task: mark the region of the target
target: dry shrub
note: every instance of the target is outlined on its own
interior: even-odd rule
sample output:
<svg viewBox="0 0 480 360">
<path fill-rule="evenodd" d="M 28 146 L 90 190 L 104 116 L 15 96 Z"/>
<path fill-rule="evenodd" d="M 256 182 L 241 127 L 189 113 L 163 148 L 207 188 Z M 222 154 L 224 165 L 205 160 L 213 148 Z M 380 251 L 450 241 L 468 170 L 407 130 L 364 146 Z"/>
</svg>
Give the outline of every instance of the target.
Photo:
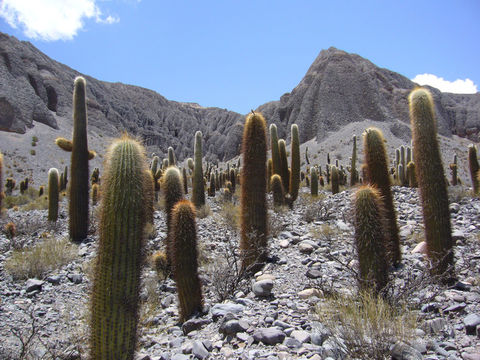
<svg viewBox="0 0 480 360">
<path fill-rule="evenodd" d="M 75 258 L 78 252 L 77 247 L 70 242 L 67 238 L 62 238 L 58 239 L 54 237 L 50 237 L 32 247 L 22 249 L 14 250 L 5 263 L 5 270 L 16 280 L 20 279 L 37 278 L 41 279 L 49 272 L 58 268 L 68 263 Z"/>
<path fill-rule="evenodd" d="M 206 204 L 197 209 L 196 212 L 196 217 L 202 219 L 207 217 L 211 215 L 212 213 L 212 212 L 209 205 L 207 204 Z"/>
<path fill-rule="evenodd" d="M 221 207 L 220 211 L 220 215 L 222 220 L 227 227 L 236 232 L 237 232 L 239 227 L 240 221 L 240 210 L 239 206 L 231 202 L 224 202 Z"/>
</svg>

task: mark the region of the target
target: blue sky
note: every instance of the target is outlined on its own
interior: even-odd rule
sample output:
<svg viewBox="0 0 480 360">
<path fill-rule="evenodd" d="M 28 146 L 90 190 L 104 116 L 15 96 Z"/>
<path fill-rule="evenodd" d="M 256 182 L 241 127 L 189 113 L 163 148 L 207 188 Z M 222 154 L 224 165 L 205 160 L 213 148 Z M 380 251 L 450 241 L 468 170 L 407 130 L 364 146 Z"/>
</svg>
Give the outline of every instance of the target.
<svg viewBox="0 0 480 360">
<path fill-rule="evenodd" d="M 0 0 L 0 31 L 31 42 L 50 57 L 83 73 L 102 80 L 132 84 L 155 90 L 170 100 L 196 102 L 204 106 L 215 106 L 245 113 L 268 101 L 277 100 L 283 93 L 291 91 L 300 81 L 320 51 L 331 46 L 363 56 L 377 65 L 400 73 L 411 79 L 420 74 L 432 74 L 424 78 L 435 86 L 455 92 L 476 92 L 480 83 L 480 0 L 432 1 L 374 1 L 266 0 L 170 1 L 148 0 Z M 458 80 L 455 84 L 441 83 L 439 77 L 451 82 Z"/>
</svg>

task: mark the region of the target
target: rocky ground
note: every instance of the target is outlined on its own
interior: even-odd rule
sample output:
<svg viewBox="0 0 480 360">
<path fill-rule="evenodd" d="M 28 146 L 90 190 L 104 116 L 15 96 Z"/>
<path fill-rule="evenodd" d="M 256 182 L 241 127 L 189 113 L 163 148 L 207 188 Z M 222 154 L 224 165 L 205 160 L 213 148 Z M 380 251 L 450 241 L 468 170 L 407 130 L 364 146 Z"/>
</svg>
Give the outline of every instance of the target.
<svg viewBox="0 0 480 360">
<path fill-rule="evenodd" d="M 356 290 L 356 265 L 350 202 L 352 191 L 347 190 L 335 195 L 324 192 L 314 201 L 305 188 L 293 210 L 270 211 L 270 261 L 252 278 L 235 282 L 235 248 L 238 241 L 235 220 L 235 208 L 224 204 L 219 197 L 208 200 L 211 211 L 209 216 L 197 219 L 202 279 L 205 299 L 205 314 L 179 325 L 174 281 L 160 277 L 147 262 L 142 277 L 141 308 L 137 359 L 344 359 L 353 358 L 364 359 L 387 358 L 404 359 L 480 359 L 480 218 L 480 200 L 472 197 L 462 188 L 450 188 L 452 225 L 456 242 L 455 253 L 458 283 L 448 288 L 433 284 L 428 275 L 428 263 L 418 244 L 423 240 L 422 219 L 417 190 L 395 187 L 394 192 L 402 243 L 403 260 L 401 268 L 393 270 L 386 302 L 376 303 L 372 312 L 363 311 L 372 303 L 364 299 L 360 307 Z M 96 250 L 96 209 L 92 211 L 91 234 L 87 241 L 74 249 L 73 259 L 63 266 L 50 271 L 40 279 L 14 280 L 4 267 L 16 247 L 26 247 L 39 243 L 53 234 L 56 238 L 67 237 L 67 203 L 63 199 L 60 219 L 55 226 L 47 225 L 47 210 L 8 210 L 0 220 L 1 227 L 11 220 L 17 227 L 17 236 L 11 241 L 4 232 L 0 236 L 0 358 L 52 358 L 71 359 L 86 358 L 88 343 L 88 304 L 91 281 L 91 266 Z M 155 234 L 148 242 L 148 255 L 160 249 L 165 235 L 165 214 L 160 210 L 155 213 Z"/>
</svg>

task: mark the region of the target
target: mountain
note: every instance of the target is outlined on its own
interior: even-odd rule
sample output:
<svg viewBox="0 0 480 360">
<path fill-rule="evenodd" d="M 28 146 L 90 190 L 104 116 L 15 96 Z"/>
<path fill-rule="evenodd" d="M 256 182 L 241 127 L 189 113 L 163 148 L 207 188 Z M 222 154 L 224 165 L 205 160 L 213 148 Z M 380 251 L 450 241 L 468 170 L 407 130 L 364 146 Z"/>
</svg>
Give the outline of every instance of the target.
<svg viewBox="0 0 480 360">
<path fill-rule="evenodd" d="M 295 123 L 299 124 L 301 143 L 316 137 L 318 142 L 325 138 L 329 132 L 334 132 L 353 122 L 368 120 L 390 123 L 391 133 L 407 142 L 410 137 L 407 96 L 416 84 L 398 73 L 380 68 L 356 54 L 350 54 L 332 47 L 321 51 L 298 86 L 278 100 L 261 105 L 256 109 L 264 114 L 268 122 L 277 124 L 280 136 L 288 138 L 290 125 Z M 179 160 L 192 155 L 194 133 L 200 129 L 204 135 L 204 152 L 210 160 L 228 160 L 239 153 L 244 116 L 224 109 L 202 107 L 197 104 L 171 101 L 153 91 L 135 86 L 100 81 L 85 75 L 87 82 L 89 132 L 107 137 L 115 136 L 125 130 L 143 139 L 149 150 L 161 155 L 165 154 L 169 145 L 173 147 Z M 51 59 L 27 42 L 23 42 L 0 32 L 0 130 L 22 134 L 39 123 L 46 124 L 51 130 L 71 127 L 73 79 L 81 73 Z M 456 135 L 478 141 L 480 128 L 480 94 L 466 95 L 444 93 L 430 87 L 434 98 L 438 122 L 439 132 L 446 136 Z"/>
</svg>

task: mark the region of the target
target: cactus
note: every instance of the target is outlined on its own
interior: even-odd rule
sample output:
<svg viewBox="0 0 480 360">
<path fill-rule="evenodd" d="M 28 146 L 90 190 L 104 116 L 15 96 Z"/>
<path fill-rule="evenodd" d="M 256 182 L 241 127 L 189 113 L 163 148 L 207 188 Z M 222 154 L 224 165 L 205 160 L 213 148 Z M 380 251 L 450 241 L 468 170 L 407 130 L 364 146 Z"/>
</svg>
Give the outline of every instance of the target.
<svg viewBox="0 0 480 360">
<path fill-rule="evenodd" d="M 273 172 L 273 163 L 272 159 L 268 159 L 267 164 L 267 179 L 272 179 L 270 178 L 274 175 Z M 271 190 L 270 183 L 272 182 L 268 181 L 267 184 L 267 192 L 270 192 Z"/>
<path fill-rule="evenodd" d="M 278 142 L 279 141 L 278 136 L 277 127 L 275 124 L 271 124 L 269 128 L 270 138 L 270 143 L 272 160 L 273 170 L 272 175 L 275 174 L 281 174 L 281 166 L 279 149 Z"/>
<path fill-rule="evenodd" d="M 59 187 L 59 171 L 55 168 L 51 168 L 48 173 L 48 221 L 56 222 L 58 218 L 58 214 L 59 192 L 60 192 Z"/>
<path fill-rule="evenodd" d="M 203 180 L 202 157 L 202 131 L 197 131 L 195 135 L 194 150 L 194 169 L 192 185 L 192 201 L 196 208 L 199 208 L 205 204 L 205 196 Z"/>
<path fill-rule="evenodd" d="M 182 171 L 182 177 L 184 189 L 184 194 L 188 194 L 188 180 L 186 168 L 183 168 Z"/>
<path fill-rule="evenodd" d="M 397 168 L 398 176 L 399 185 L 402 186 L 404 186 L 405 182 L 406 182 L 405 175 L 404 167 L 403 167 L 402 163 L 400 163 Z"/>
<path fill-rule="evenodd" d="M 242 146 L 243 164 L 241 176 L 241 233 L 240 248 L 242 251 L 242 270 L 248 270 L 251 265 L 257 262 L 262 262 L 266 259 L 267 237 L 266 171 L 266 155 L 267 151 L 266 128 L 266 124 L 265 120 L 261 114 L 253 112 L 246 117 L 243 135 Z"/>
<path fill-rule="evenodd" d="M 134 140 L 125 136 L 112 144 L 107 153 L 102 184 L 102 197 L 97 258 L 94 273 L 93 287 L 91 303 L 90 344 L 92 359 L 133 359 L 136 346 L 141 267 L 143 262 L 144 230 L 146 223 L 146 198 L 147 186 L 145 173 L 148 171 L 143 147 Z"/>
<path fill-rule="evenodd" d="M 62 137 L 58 137 L 57 139 L 56 137 L 55 144 L 58 146 L 63 150 L 69 152 L 71 152 L 73 148 L 73 142 Z"/>
<path fill-rule="evenodd" d="M 318 182 L 321 187 L 324 187 L 325 185 L 323 176 L 319 176 L 321 177 L 318 177 Z"/>
<path fill-rule="evenodd" d="M 458 182 L 457 167 L 458 169 L 457 160 L 457 155 L 454 155 L 453 163 L 450 164 L 451 176 L 451 184 L 452 186 L 456 186 Z"/>
<path fill-rule="evenodd" d="M 408 163 L 412 161 L 413 161 L 412 156 L 412 154 L 411 147 L 407 146 L 406 149 L 406 164 L 408 167 Z"/>
<path fill-rule="evenodd" d="M 332 194 L 337 194 L 339 191 L 339 172 L 336 166 L 332 166 L 331 173 L 331 180 Z"/>
<path fill-rule="evenodd" d="M 5 187 L 6 189 L 5 194 L 7 195 L 11 195 L 13 190 L 15 187 L 16 183 L 14 179 L 12 178 L 7 178 L 6 181 Z"/>
<path fill-rule="evenodd" d="M 393 203 L 393 198 L 390 186 L 390 178 L 388 172 L 388 158 L 386 152 L 384 139 L 380 130 L 373 128 L 368 128 L 363 135 L 365 161 L 367 165 L 367 176 L 370 183 L 378 188 L 381 193 L 385 210 L 386 226 L 385 230 L 386 238 L 386 242 L 385 247 L 389 256 L 391 264 L 395 266 L 399 264 L 401 260 L 400 243 L 396 214 Z"/>
<path fill-rule="evenodd" d="M 413 149 L 418 183 L 421 197 L 427 247 L 427 253 L 434 265 L 431 269 L 432 274 L 441 276 L 447 282 L 453 266 L 453 242 L 451 232 L 450 216 L 446 183 L 437 137 L 437 131 L 433 107 L 433 101 L 430 94 L 427 90 L 421 88 L 412 91 L 409 97 L 410 116 L 413 139 Z"/>
<path fill-rule="evenodd" d="M 208 192 L 208 196 L 213 197 L 215 197 L 216 186 L 215 185 L 215 177 L 213 173 L 211 173 L 210 176 L 210 178 Z"/>
<path fill-rule="evenodd" d="M 280 159 L 280 169 L 278 174 L 281 176 L 284 189 L 288 191 L 289 187 L 289 172 L 287 155 L 286 148 L 286 144 L 284 139 L 280 139 L 278 142 L 279 153 Z"/>
<path fill-rule="evenodd" d="M 290 181 L 289 179 L 290 185 L 289 191 L 291 198 L 292 203 L 297 199 L 300 185 L 300 150 L 299 133 L 298 126 L 294 123 L 291 127 L 291 164 Z"/>
<path fill-rule="evenodd" d="M 358 173 L 356 169 L 357 151 L 357 139 L 356 135 L 353 135 L 353 144 L 351 161 L 350 170 L 350 186 L 354 186 L 358 181 Z"/>
<path fill-rule="evenodd" d="M 39 197 L 43 196 L 43 195 L 45 191 L 45 187 L 42 185 L 39 187 L 38 196 Z"/>
<path fill-rule="evenodd" d="M 236 187 L 236 178 L 235 171 L 234 169 L 230 169 L 230 174 L 229 178 L 232 185 L 232 190 L 231 188 L 232 194 L 235 193 Z"/>
<path fill-rule="evenodd" d="M 176 164 L 176 160 L 174 150 L 172 147 L 168 147 L 168 166 L 175 166 Z"/>
<path fill-rule="evenodd" d="M 305 156 L 306 164 L 309 165 L 310 165 L 310 163 L 308 155 L 308 146 L 306 146 L 305 151 Z"/>
<path fill-rule="evenodd" d="M 100 168 L 94 168 L 94 170 L 92 172 L 91 179 L 91 183 L 92 185 L 101 183 L 100 182 L 99 169 Z"/>
<path fill-rule="evenodd" d="M 151 174 L 153 179 L 154 189 L 154 202 L 158 202 L 158 193 L 160 190 L 160 180 L 162 176 L 162 170 L 159 165 L 160 161 L 159 157 L 158 156 L 154 156 L 151 163 L 150 168 Z"/>
<path fill-rule="evenodd" d="M 177 167 L 173 166 L 172 167 L 168 167 L 162 179 L 162 190 L 165 202 L 165 208 L 167 228 L 167 234 L 169 234 L 171 230 L 172 224 L 172 210 L 174 206 L 178 201 L 182 200 L 184 195 L 183 191 L 183 187 L 180 173 Z M 171 240 L 168 235 L 166 241 L 166 250 L 167 254 L 170 254 L 171 244 Z"/>
<path fill-rule="evenodd" d="M 166 170 L 168 168 L 169 164 L 168 158 L 164 158 L 162 162 L 162 166 L 161 168 L 162 170 Z"/>
<path fill-rule="evenodd" d="M 279 206 L 284 205 L 284 191 L 282 183 L 281 178 L 278 174 L 274 174 L 270 179 L 270 188 L 272 189 L 273 199 L 273 203 L 275 207 Z"/>
<path fill-rule="evenodd" d="M 472 186 L 474 195 L 478 195 L 480 187 L 480 183 L 477 178 L 477 174 L 479 170 L 479 164 L 477 158 L 477 149 L 475 145 L 471 143 L 468 147 L 468 154 L 469 168 L 472 182 Z"/>
<path fill-rule="evenodd" d="M 318 196 L 318 177 L 315 168 L 312 168 L 311 171 L 311 177 L 310 181 L 311 185 L 311 195 L 314 196 Z"/>
<path fill-rule="evenodd" d="M 194 168 L 194 162 L 192 158 L 188 158 L 187 161 L 187 165 L 191 172 L 193 172 Z"/>
<path fill-rule="evenodd" d="M 3 197 L 4 199 L 3 186 L 3 155 L 0 151 L 0 214 L 1 216 L 2 203 Z"/>
<path fill-rule="evenodd" d="M 145 178 L 145 187 L 146 189 L 145 194 L 146 218 L 146 222 L 153 225 L 154 221 L 154 208 L 156 188 L 158 181 L 155 180 L 150 169 L 147 169 L 144 174 Z"/>
<path fill-rule="evenodd" d="M 97 204 L 99 197 L 99 185 L 96 183 L 92 185 L 92 205 L 96 206 L 95 205 Z"/>
<path fill-rule="evenodd" d="M 407 174 L 408 186 L 412 188 L 416 188 L 418 186 L 417 182 L 416 177 L 415 165 L 413 161 L 410 161 L 407 165 Z"/>
<path fill-rule="evenodd" d="M 172 227 L 169 236 L 172 242 L 171 253 L 168 257 L 171 259 L 174 278 L 177 286 L 180 322 L 184 322 L 193 315 L 203 311 L 203 298 L 201 284 L 198 274 L 198 259 L 195 213 L 195 208 L 191 202 L 187 200 L 182 200 L 175 205 L 172 214 Z"/>
<path fill-rule="evenodd" d="M 355 193 L 354 204 L 355 243 L 359 264 L 359 284 L 361 290 L 373 291 L 377 295 L 384 289 L 388 281 L 388 266 L 385 248 L 385 243 L 383 225 L 383 220 L 384 210 L 380 193 L 376 188 L 369 186 L 363 186 Z"/>
<path fill-rule="evenodd" d="M 20 182 L 19 189 L 21 194 L 24 194 L 28 187 L 28 185 L 26 185 L 25 180 L 23 180 Z"/>
</svg>

